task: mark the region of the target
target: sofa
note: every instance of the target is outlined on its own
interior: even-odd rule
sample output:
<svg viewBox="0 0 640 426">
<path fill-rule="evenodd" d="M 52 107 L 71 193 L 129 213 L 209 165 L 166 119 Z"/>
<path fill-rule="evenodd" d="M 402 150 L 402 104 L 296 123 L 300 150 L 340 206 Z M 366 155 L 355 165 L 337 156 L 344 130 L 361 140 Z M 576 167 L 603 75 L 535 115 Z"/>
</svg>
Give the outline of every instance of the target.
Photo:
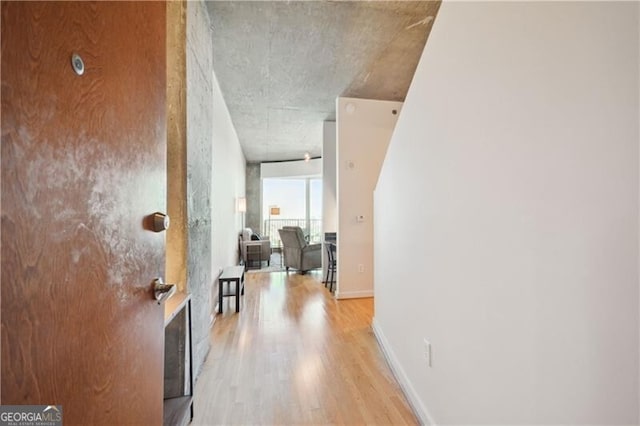
<svg viewBox="0 0 640 426">
<path fill-rule="evenodd" d="M 283 257 L 284 265 L 288 272 L 289 268 L 294 268 L 302 272 L 303 274 L 310 270 L 314 269 L 321 268 L 322 264 L 322 244 L 308 244 L 300 227 L 284 227 L 278 230 L 283 246 Z"/>
<path fill-rule="evenodd" d="M 271 250 L 271 245 L 268 237 L 256 237 L 259 239 L 255 239 L 257 234 L 255 234 L 251 228 L 246 228 L 241 231 L 239 244 L 240 246 L 240 256 L 246 268 L 253 265 L 249 264 L 258 261 L 261 265 L 261 262 L 266 261 L 268 266 L 270 264 Z M 247 246 L 253 246 L 250 248 Z"/>
</svg>

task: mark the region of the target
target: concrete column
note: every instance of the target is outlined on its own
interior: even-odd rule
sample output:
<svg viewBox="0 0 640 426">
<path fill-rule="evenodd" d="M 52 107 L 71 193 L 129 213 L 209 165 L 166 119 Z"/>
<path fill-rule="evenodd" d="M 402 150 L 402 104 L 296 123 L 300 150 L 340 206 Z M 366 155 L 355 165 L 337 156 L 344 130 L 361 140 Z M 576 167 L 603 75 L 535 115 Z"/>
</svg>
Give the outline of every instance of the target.
<svg viewBox="0 0 640 426">
<path fill-rule="evenodd" d="M 246 166 L 246 187 L 247 209 L 245 221 L 245 226 L 251 228 L 257 232 L 262 232 L 261 215 L 261 200 L 260 167 L 260 163 L 248 163 Z"/>
</svg>

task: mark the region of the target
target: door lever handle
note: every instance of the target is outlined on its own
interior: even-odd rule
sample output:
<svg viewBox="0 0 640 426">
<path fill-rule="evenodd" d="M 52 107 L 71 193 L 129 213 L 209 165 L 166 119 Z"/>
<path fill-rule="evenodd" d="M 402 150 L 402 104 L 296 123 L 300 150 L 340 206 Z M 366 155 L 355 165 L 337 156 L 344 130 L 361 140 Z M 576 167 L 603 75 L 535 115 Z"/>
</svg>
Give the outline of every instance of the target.
<svg viewBox="0 0 640 426">
<path fill-rule="evenodd" d="M 155 300 L 157 301 L 159 305 L 166 301 L 169 298 L 176 292 L 176 284 L 165 284 L 161 278 L 156 278 L 153 282 L 153 287 Z"/>
</svg>

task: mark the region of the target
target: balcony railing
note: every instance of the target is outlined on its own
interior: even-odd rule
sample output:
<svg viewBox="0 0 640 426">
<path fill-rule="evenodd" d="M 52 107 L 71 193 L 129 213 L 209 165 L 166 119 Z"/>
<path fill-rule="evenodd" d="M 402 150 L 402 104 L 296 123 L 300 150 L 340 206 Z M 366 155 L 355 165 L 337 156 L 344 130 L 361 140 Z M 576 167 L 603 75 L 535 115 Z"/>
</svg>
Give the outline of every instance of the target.
<svg viewBox="0 0 640 426">
<path fill-rule="evenodd" d="M 322 228 L 322 219 L 311 219 L 309 222 L 309 228 L 307 228 L 307 224 L 305 219 L 265 219 L 263 225 L 262 234 L 270 236 L 271 246 L 274 247 L 282 247 L 282 243 L 278 231 L 280 229 L 284 226 L 297 226 L 301 227 L 305 236 L 309 236 L 308 241 L 311 243 L 317 243 L 321 242 Z"/>
</svg>

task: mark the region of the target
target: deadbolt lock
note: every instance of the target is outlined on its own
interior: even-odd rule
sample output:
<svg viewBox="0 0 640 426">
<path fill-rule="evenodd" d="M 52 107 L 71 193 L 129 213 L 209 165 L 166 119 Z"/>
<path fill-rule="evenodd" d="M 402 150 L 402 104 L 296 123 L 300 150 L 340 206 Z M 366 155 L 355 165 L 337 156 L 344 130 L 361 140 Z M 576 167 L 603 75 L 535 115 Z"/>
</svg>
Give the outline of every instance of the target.
<svg viewBox="0 0 640 426">
<path fill-rule="evenodd" d="M 155 212 L 152 216 L 153 221 L 152 226 L 154 232 L 160 232 L 164 231 L 168 229 L 170 225 L 170 219 L 168 215 L 159 212 Z"/>
</svg>

